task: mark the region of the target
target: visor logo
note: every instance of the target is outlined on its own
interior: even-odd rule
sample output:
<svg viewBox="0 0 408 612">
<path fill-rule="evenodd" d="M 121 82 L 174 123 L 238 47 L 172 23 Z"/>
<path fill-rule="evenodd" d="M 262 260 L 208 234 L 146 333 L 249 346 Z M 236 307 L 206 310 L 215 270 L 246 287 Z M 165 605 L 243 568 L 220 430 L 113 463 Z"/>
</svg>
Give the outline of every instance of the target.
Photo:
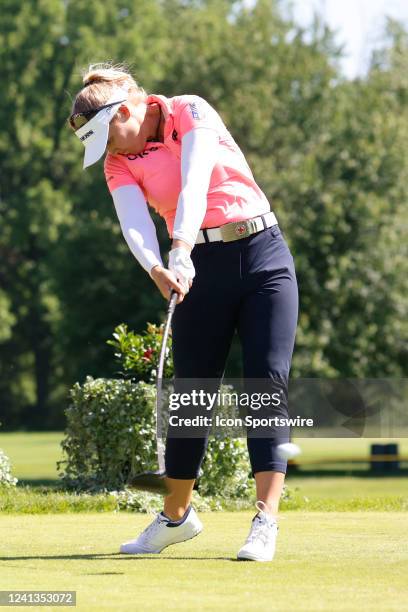
<svg viewBox="0 0 408 612">
<path fill-rule="evenodd" d="M 94 132 L 93 130 L 89 130 L 89 131 L 85 133 L 81 138 L 80 136 L 80 140 L 83 141 L 90 137 L 90 136 L 95 133 Z"/>
</svg>

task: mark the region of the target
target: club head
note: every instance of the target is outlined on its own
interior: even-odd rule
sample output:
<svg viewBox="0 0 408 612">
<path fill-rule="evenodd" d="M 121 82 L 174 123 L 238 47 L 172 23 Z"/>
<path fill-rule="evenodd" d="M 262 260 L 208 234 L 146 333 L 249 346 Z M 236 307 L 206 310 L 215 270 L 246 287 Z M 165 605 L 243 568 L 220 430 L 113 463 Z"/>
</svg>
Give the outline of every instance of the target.
<svg viewBox="0 0 408 612">
<path fill-rule="evenodd" d="M 169 493 L 166 483 L 166 472 L 150 471 L 131 476 L 130 476 L 126 485 L 130 488 L 166 495 Z"/>
</svg>

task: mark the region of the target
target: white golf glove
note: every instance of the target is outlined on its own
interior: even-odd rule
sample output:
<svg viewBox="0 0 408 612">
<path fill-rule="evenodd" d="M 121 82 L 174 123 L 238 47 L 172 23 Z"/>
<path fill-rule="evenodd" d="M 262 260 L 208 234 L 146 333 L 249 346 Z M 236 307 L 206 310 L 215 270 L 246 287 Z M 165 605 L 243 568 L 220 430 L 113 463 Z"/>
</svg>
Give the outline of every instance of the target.
<svg viewBox="0 0 408 612">
<path fill-rule="evenodd" d="M 193 279 L 195 275 L 195 268 L 188 252 L 184 247 L 178 247 L 169 251 L 169 270 L 173 272 L 177 280 L 181 283 L 187 294 L 189 290 L 189 280 Z"/>
</svg>

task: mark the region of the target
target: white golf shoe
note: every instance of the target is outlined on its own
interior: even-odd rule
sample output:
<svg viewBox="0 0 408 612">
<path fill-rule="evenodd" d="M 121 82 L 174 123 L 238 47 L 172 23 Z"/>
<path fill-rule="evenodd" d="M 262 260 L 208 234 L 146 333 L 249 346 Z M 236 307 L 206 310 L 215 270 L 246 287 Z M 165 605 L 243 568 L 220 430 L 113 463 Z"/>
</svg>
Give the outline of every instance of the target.
<svg viewBox="0 0 408 612">
<path fill-rule="evenodd" d="M 252 521 L 250 532 L 243 547 L 238 551 L 237 560 L 246 560 L 259 561 L 263 562 L 272 560 L 274 556 L 276 544 L 276 540 L 279 528 L 276 519 L 262 509 L 267 507 L 263 501 L 257 501 L 255 505 L 258 511 Z"/>
<path fill-rule="evenodd" d="M 173 522 L 162 513 L 158 513 L 156 517 L 150 525 L 134 540 L 128 542 L 121 545 L 120 552 L 130 554 L 155 554 L 159 553 L 165 548 L 170 545 L 191 539 L 197 535 L 202 531 L 203 526 L 192 506 L 190 506 L 185 515 L 178 522 Z"/>
</svg>

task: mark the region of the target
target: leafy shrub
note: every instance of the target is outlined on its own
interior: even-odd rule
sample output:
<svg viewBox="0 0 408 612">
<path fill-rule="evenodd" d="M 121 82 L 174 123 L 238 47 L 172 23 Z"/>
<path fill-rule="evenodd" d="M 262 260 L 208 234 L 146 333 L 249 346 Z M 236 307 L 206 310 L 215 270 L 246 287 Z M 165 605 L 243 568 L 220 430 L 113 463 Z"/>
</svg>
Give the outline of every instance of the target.
<svg viewBox="0 0 408 612">
<path fill-rule="evenodd" d="M 125 488 L 119 491 L 111 491 L 109 494 L 115 498 L 117 511 L 123 510 L 135 512 L 152 513 L 159 512 L 163 507 L 163 498 L 161 495 L 140 491 L 134 491 Z M 221 510 L 222 506 L 221 502 L 218 498 L 212 497 L 204 497 L 194 490 L 192 497 L 192 502 L 196 511 L 203 512 Z"/>
<path fill-rule="evenodd" d="M 115 348 L 115 357 L 124 369 L 125 373 L 131 375 L 132 379 L 155 383 L 156 371 L 161 348 L 164 326 L 157 326 L 148 322 L 146 331 L 141 334 L 137 334 L 132 331 L 128 331 L 127 326 L 123 324 L 117 326 L 113 334 L 113 340 L 108 340 L 107 343 Z M 170 331 L 166 349 L 166 356 L 164 366 L 163 378 L 170 378 L 173 374 L 173 366 L 171 352 L 171 333 Z"/>
<path fill-rule="evenodd" d="M 155 418 L 154 413 L 155 388 L 142 381 L 135 383 L 129 380 L 103 379 L 94 379 L 88 376 L 82 386 L 77 382 L 70 391 L 71 402 L 66 411 L 67 426 L 62 444 L 67 460 L 57 463 L 60 471 L 64 465 L 63 480 L 68 484 L 88 488 L 121 488 L 127 480 L 129 474 L 156 468 Z"/>
<path fill-rule="evenodd" d="M 200 476 L 200 492 L 204 495 L 227 495 L 233 497 L 239 497 L 247 495 L 254 481 L 248 480 L 249 466 L 246 449 L 246 443 L 241 439 L 210 437 L 207 451 Z M 146 331 L 141 334 L 136 334 L 128 329 L 125 324 L 118 325 L 113 335 L 114 339 L 106 342 L 115 348 L 115 357 L 119 361 L 125 372 L 131 374 L 134 379 L 155 383 L 157 365 L 161 348 L 164 325 L 158 326 L 148 322 Z M 171 335 L 170 333 L 165 355 L 164 378 L 171 378 L 173 374 L 173 366 L 171 354 Z"/>
<path fill-rule="evenodd" d="M 12 477 L 11 470 L 10 460 L 9 459 L 4 452 L 0 448 L 0 486 L 4 485 L 5 486 L 15 486 L 18 481 L 17 478 Z"/>
<path fill-rule="evenodd" d="M 209 438 L 207 450 L 202 466 L 199 482 L 199 490 L 201 495 L 238 498 L 248 496 L 253 492 L 255 481 L 249 478 L 249 461 L 248 459 L 245 440 L 238 438 L 221 437 L 215 436 Z"/>
<path fill-rule="evenodd" d="M 123 490 L 129 474 L 157 469 L 155 414 L 155 386 L 142 381 L 136 383 L 130 380 L 98 379 L 88 377 L 83 385 L 75 384 L 71 391 L 71 402 L 66 412 L 68 422 L 62 447 L 68 458 L 58 464 L 60 471 L 65 465 L 65 471 L 62 476 L 65 483 L 82 488 L 104 488 L 108 490 Z M 210 437 L 199 480 L 200 495 L 212 495 L 238 497 L 247 496 L 255 481 L 248 480 L 249 466 L 245 441 L 241 439 Z"/>
</svg>

